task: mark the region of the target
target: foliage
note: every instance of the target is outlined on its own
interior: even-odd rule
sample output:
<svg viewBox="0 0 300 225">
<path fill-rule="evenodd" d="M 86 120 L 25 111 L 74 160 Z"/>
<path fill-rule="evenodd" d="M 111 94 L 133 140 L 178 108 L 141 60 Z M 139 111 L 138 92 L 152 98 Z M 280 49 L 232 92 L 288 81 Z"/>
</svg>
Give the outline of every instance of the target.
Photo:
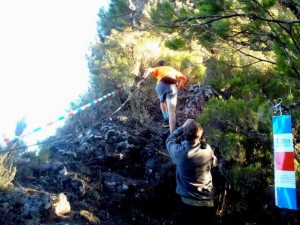
<svg viewBox="0 0 300 225">
<path fill-rule="evenodd" d="M 264 102 L 260 105 L 259 105 L 257 113 L 258 122 L 258 126 L 257 129 L 263 132 L 267 133 L 271 133 L 272 122 L 271 119 L 273 114 L 273 110 L 270 106 L 270 103 L 268 102 Z"/>
<path fill-rule="evenodd" d="M 39 163 L 46 163 L 50 161 L 50 148 L 48 147 L 42 147 L 38 152 L 37 158 L 38 158 Z"/>
<path fill-rule="evenodd" d="M 33 151 L 24 153 L 16 160 L 15 164 L 18 169 L 16 175 L 16 180 L 34 176 L 34 174 L 40 164 L 49 162 L 50 158 L 50 150 L 49 146 L 43 145 L 42 146 L 38 152 Z M 48 141 L 52 140 L 51 136 L 49 139 L 48 137 Z"/>
<path fill-rule="evenodd" d="M 232 160 L 242 163 L 246 163 L 246 148 L 245 144 L 247 139 L 245 135 L 250 128 L 255 129 L 257 126 L 254 125 L 258 123 L 257 115 L 252 111 L 251 106 L 251 102 L 246 101 L 242 99 L 235 99 L 231 97 L 227 100 L 216 98 L 212 98 L 207 105 L 203 111 L 202 115 L 198 117 L 199 122 L 205 126 L 210 134 L 209 141 L 219 148 L 220 153 L 223 158 L 229 161 Z"/>
<path fill-rule="evenodd" d="M 114 29 L 119 31 L 124 29 L 130 22 L 131 16 L 130 18 L 131 12 L 126 0 L 110 0 L 109 8 L 106 12 L 104 8 L 100 9 L 98 13 L 99 18 L 100 18 L 97 24 L 98 24 L 98 36 L 103 40 L 104 40 L 106 36 L 110 35 L 112 30 Z"/>
<path fill-rule="evenodd" d="M 15 156 L 17 159 L 19 155 L 23 154 L 26 150 L 27 149 L 26 144 L 22 138 L 18 138 L 20 139 L 13 139 L 13 140 L 8 142 L 6 148 L 7 149 L 11 151 L 18 149 L 16 150 L 18 150 L 15 155 Z M 18 137 L 22 135 L 27 126 L 26 119 L 24 116 L 23 118 L 19 119 L 16 124 L 15 131 L 15 136 Z"/>
<path fill-rule="evenodd" d="M 148 66 L 155 66 L 157 59 L 165 59 L 167 63 L 182 71 L 188 78 L 187 87 L 193 84 L 210 85 L 222 94 L 223 98 L 210 98 L 198 119 L 206 128 L 209 141 L 224 164 L 231 184 L 239 197 L 236 205 L 237 211 L 242 210 L 247 205 L 242 199 L 251 200 L 251 195 L 259 188 L 263 189 L 260 196 L 268 194 L 269 187 L 273 182 L 273 162 L 271 136 L 272 132 L 271 123 L 271 118 L 273 114 L 272 103 L 282 98 L 282 104 L 287 105 L 292 104 L 299 99 L 300 91 L 299 87 L 300 57 L 299 15 L 297 3 L 293 1 L 263 0 L 257 1 L 210 0 L 186 1 L 168 1 L 148 1 L 145 11 L 142 15 L 137 27 L 132 21 L 132 15 L 123 15 L 119 12 L 131 13 L 128 6 L 122 5 L 125 1 L 113 1 L 109 10 L 98 15 L 110 19 L 112 23 L 104 25 L 105 19 L 99 19 L 99 30 L 105 31 L 99 35 L 102 41 L 92 46 L 92 53 L 88 58 L 90 70 L 92 74 L 91 79 L 92 89 L 97 93 L 105 92 L 119 86 L 128 95 L 134 91 L 135 84 Z M 153 112 L 159 112 L 153 91 L 155 82 L 149 78 L 146 85 L 135 93 L 127 111 L 142 120 L 156 120 Z M 300 121 L 300 113 L 297 109 L 289 112 L 293 115 L 294 125 Z"/>
<path fill-rule="evenodd" d="M 175 38 L 175 39 L 166 40 L 165 46 L 170 49 L 175 50 L 181 50 L 185 48 L 185 44 L 184 40 L 183 40 L 179 38 Z"/>
<path fill-rule="evenodd" d="M 268 115 L 267 104 L 254 96 L 254 98 L 248 98 L 246 93 L 239 95 L 246 98 L 235 99 L 232 95 L 229 99 L 217 98 L 211 98 L 204 109 L 201 115 L 197 119 L 205 128 L 208 134 L 207 139 L 214 149 L 219 158 L 223 163 L 224 168 L 220 170 L 226 169 L 227 178 L 232 186 L 232 197 L 231 201 L 236 201 L 237 207 L 233 210 L 241 210 L 245 205 L 248 211 L 252 208 L 247 204 L 251 201 L 251 195 L 256 191 L 258 187 L 263 187 L 264 191 L 259 194 L 263 196 L 268 195 L 269 187 L 274 182 L 271 178 L 273 174 L 273 157 L 271 143 L 267 134 L 260 135 L 260 132 L 270 132 L 271 128 L 270 119 L 258 117 L 257 113 L 252 109 L 260 107 L 263 115 Z M 244 87 L 243 86 L 239 82 L 233 85 Z M 265 204 L 261 198 L 259 205 Z M 244 202 L 239 200 L 244 198 Z M 236 80 L 233 77 L 232 81 Z M 260 102 L 262 105 L 258 106 Z"/>
<path fill-rule="evenodd" d="M 166 24 L 167 21 L 171 21 L 177 18 L 176 6 L 175 8 L 171 3 L 167 1 L 164 1 L 158 4 L 157 3 L 157 8 L 151 10 L 150 12 L 150 16 L 154 24 L 157 24 L 158 28 L 161 32 L 162 31 L 166 33 L 173 33 L 172 28 L 168 28 L 171 26 L 168 24 L 165 26 L 159 26 L 163 24 L 162 23 Z M 163 13 L 160 12 L 165 12 Z"/>
<path fill-rule="evenodd" d="M 34 170 L 38 167 L 39 163 L 39 162 L 35 153 L 33 152 L 23 153 L 22 155 L 16 162 L 15 164 L 17 168 L 16 178 L 14 179 L 19 180 L 26 178 L 31 177 L 32 177 L 34 173 Z"/>
<path fill-rule="evenodd" d="M 263 179 L 260 172 L 262 166 L 260 163 L 256 163 L 249 166 L 245 166 L 237 165 L 233 166 L 229 172 L 229 176 L 232 182 L 233 188 L 237 191 L 239 191 L 243 186 L 243 191 L 240 193 L 245 196 L 245 195 L 255 188 Z"/>
<path fill-rule="evenodd" d="M 240 164 L 244 164 L 246 161 L 246 153 L 245 148 L 243 144 L 245 137 L 244 137 L 241 135 L 234 133 L 228 133 L 224 139 L 223 138 L 224 142 L 223 144 L 224 148 L 220 150 L 221 155 L 222 153 L 222 158 L 223 158 L 229 161 L 231 159 L 239 163 Z"/>
<path fill-rule="evenodd" d="M 110 36 L 114 30 L 121 32 L 125 30 L 130 27 L 137 31 L 142 29 L 141 25 L 142 26 L 153 26 L 149 22 L 148 14 L 149 12 L 149 7 L 154 4 L 155 4 L 156 0 L 149 1 L 149 0 L 138 1 L 126 0 L 110 0 L 108 9 L 101 8 L 98 13 L 99 21 L 98 19 L 97 25 L 98 35 L 102 42 L 106 42 L 106 37 Z"/>
<path fill-rule="evenodd" d="M 257 119 L 256 115 L 252 111 L 251 106 L 251 102 L 248 102 L 242 99 L 235 99 L 234 97 L 230 97 L 228 100 L 220 99 L 215 97 L 210 100 L 208 104 L 200 118 L 201 121 L 206 121 L 206 123 L 213 121 L 215 122 L 222 121 L 228 121 L 229 126 L 235 129 L 237 127 L 243 128 L 247 128 L 252 126 L 257 123 Z"/>
<path fill-rule="evenodd" d="M 239 54 L 239 60 L 244 54 L 244 60 L 241 66 L 249 65 L 248 73 L 254 67 L 250 66 L 260 63 L 259 68 L 265 67 L 264 64 L 269 64 L 275 67 L 272 77 L 281 86 L 279 91 L 286 89 L 284 83 L 290 83 L 289 89 L 291 90 L 292 95 L 299 95 L 297 88 L 299 85 L 299 63 L 297 63 L 300 53 L 298 44 L 300 39 L 299 32 L 299 25 L 297 16 L 296 3 L 291 1 L 287 3 L 282 4 L 278 1 L 273 0 L 255 1 L 214 1 L 203 0 L 195 2 L 192 6 L 188 3 L 179 5 L 174 2 L 164 1 L 158 3 L 156 7 L 151 10 L 151 18 L 154 24 L 166 32 L 175 36 L 178 43 L 182 43 L 192 39 L 197 40 L 208 49 L 217 47 L 219 52 L 226 51 L 226 58 L 222 58 L 222 53 L 220 60 L 237 68 L 241 65 L 236 61 L 233 63 L 228 60 L 228 51 L 232 51 L 231 57 Z M 163 14 L 159 13 L 170 8 L 169 13 Z M 181 13 L 183 8 L 185 14 Z"/>
<path fill-rule="evenodd" d="M 0 190 L 3 190 L 9 187 L 15 176 L 16 172 L 16 168 L 17 167 L 13 166 L 13 157 L 14 159 L 13 153 L 9 152 L 8 153 L 0 154 Z"/>
<path fill-rule="evenodd" d="M 189 50 L 176 51 L 166 48 L 162 38 L 150 32 L 135 31 L 128 28 L 121 32 L 112 29 L 111 35 L 107 36 L 104 43 L 98 43 L 92 47 L 91 54 L 88 58 L 90 68 L 93 73 L 91 76 L 91 85 L 94 92 L 102 94 L 116 89 L 120 90 L 117 97 L 120 97 L 120 100 L 114 99 L 114 105 L 105 108 L 113 108 L 117 109 L 117 104 L 121 106 L 120 102 L 124 101 L 133 93 L 136 88 L 135 86 L 148 66 L 155 66 L 158 60 L 163 59 L 170 65 L 184 73 L 188 78 L 188 82 L 192 83 L 196 81 L 204 80 L 205 68 L 202 63 L 204 58 L 205 50 L 195 43 L 190 43 Z M 142 96 L 134 95 L 134 100 L 129 104 L 130 108 L 131 114 L 140 117 L 150 119 L 155 119 L 146 112 L 150 109 L 157 109 L 157 102 L 154 91 L 155 81 L 149 77 L 146 84 L 141 89 Z M 193 53 L 191 55 L 191 49 Z M 146 102 L 150 104 L 145 104 Z"/>
</svg>

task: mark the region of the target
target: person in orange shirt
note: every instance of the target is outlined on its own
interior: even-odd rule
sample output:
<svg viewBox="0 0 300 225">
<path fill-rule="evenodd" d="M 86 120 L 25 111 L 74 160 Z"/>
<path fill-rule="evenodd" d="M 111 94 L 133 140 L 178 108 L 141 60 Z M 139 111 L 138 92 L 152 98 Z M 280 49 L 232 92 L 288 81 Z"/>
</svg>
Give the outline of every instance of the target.
<svg viewBox="0 0 300 225">
<path fill-rule="evenodd" d="M 160 60 L 157 67 L 151 68 L 146 69 L 143 75 L 141 80 L 138 82 L 137 87 L 139 88 L 141 84 L 143 84 L 146 78 L 150 75 L 157 79 L 156 92 L 160 101 L 160 108 L 162 112 L 164 120 L 163 126 L 170 127 L 170 134 L 176 129 L 176 114 L 177 96 L 178 92 L 182 89 L 187 80 L 186 76 L 172 67 L 171 66 L 167 66 L 165 60 Z"/>
</svg>

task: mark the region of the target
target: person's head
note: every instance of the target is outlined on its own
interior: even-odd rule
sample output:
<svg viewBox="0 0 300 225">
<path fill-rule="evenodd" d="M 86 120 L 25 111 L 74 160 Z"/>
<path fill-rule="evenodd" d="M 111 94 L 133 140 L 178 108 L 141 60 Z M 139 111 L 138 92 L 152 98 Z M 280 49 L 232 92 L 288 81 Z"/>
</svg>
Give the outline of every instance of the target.
<svg viewBox="0 0 300 225">
<path fill-rule="evenodd" d="M 160 60 L 157 64 L 159 66 L 166 66 L 166 62 L 164 60 Z"/>
<path fill-rule="evenodd" d="M 187 119 L 183 126 L 183 135 L 186 141 L 194 142 L 199 141 L 203 133 L 203 129 L 200 123 L 199 123 L 192 119 Z"/>
</svg>

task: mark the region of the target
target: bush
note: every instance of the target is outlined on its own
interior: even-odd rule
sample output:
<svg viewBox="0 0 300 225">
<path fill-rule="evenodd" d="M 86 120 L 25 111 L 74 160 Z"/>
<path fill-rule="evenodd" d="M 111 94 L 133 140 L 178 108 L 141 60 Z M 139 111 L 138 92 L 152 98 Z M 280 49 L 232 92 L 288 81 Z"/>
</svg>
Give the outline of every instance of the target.
<svg viewBox="0 0 300 225">
<path fill-rule="evenodd" d="M 0 190 L 3 190 L 8 188 L 15 176 L 16 172 L 16 168 L 17 167 L 13 166 L 13 154 L 9 152 L 10 153 L 1 154 L 0 157 Z"/>
</svg>

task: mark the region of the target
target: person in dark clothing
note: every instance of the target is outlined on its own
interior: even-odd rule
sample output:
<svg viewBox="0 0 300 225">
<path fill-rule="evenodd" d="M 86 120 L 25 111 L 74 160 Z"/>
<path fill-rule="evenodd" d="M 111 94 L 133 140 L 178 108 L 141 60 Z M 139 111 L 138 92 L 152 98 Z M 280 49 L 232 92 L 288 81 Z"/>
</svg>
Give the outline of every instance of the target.
<svg viewBox="0 0 300 225">
<path fill-rule="evenodd" d="M 179 195 L 180 199 L 175 219 L 175 225 L 198 224 L 209 225 L 213 224 L 215 213 L 213 194 L 213 186 L 211 169 L 217 166 L 218 161 L 211 147 L 206 143 L 204 139 L 201 139 L 203 132 L 202 126 L 193 119 L 187 119 L 183 125 L 170 134 L 166 141 L 167 149 L 176 167 L 176 193 Z"/>
</svg>

